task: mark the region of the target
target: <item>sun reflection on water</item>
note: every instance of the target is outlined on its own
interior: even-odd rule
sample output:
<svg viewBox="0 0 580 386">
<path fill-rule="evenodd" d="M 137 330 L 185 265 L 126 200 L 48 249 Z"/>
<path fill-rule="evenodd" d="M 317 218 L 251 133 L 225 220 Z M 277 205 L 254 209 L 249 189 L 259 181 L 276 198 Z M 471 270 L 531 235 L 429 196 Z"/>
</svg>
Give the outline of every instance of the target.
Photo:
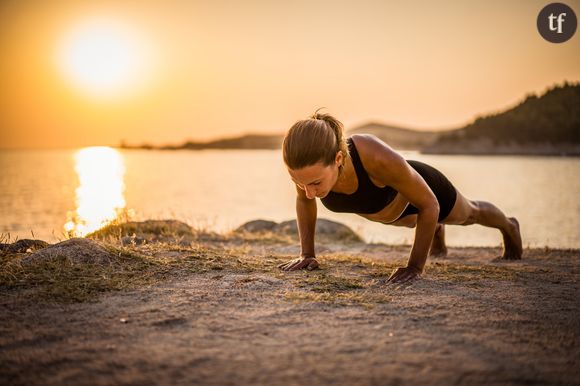
<svg viewBox="0 0 580 386">
<path fill-rule="evenodd" d="M 76 190 L 76 210 L 67 214 L 67 221 L 64 227 L 69 236 L 83 236 L 104 226 L 116 219 L 123 213 L 126 205 L 124 194 L 125 187 L 124 182 L 125 166 L 121 154 L 115 149 L 108 147 L 88 147 L 80 150 L 74 155 L 75 163 L 75 169 L 79 179 L 79 185 Z"/>
</svg>

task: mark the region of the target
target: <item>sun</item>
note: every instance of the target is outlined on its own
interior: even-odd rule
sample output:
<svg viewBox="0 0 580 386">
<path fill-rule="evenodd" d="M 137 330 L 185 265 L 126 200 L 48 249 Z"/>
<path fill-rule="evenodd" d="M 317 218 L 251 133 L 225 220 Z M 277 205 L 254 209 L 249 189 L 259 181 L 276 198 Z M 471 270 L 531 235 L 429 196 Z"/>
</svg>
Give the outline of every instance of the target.
<svg viewBox="0 0 580 386">
<path fill-rule="evenodd" d="M 150 51 L 137 32 L 127 24 L 111 19 L 93 19 L 84 21 L 67 31 L 56 50 L 56 59 L 59 70 L 70 85 L 83 92 L 98 97 L 119 97 L 135 91 L 144 80 L 151 66 L 151 58 Z"/>
</svg>

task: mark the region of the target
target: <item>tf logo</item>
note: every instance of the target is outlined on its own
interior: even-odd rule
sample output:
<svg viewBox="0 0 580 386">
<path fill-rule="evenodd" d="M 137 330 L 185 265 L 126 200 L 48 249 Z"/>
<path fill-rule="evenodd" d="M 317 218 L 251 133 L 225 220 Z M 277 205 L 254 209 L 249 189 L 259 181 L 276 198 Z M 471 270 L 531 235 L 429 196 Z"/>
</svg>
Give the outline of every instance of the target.
<svg viewBox="0 0 580 386">
<path fill-rule="evenodd" d="M 541 36 L 546 40 L 553 43 L 562 43 L 570 39 L 575 33 L 577 26 L 577 19 L 573 10 L 565 4 L 561 3 L 551 3 L 544 7 L 540 12 L 537 18 L 537 27 Z"/>
</svg>

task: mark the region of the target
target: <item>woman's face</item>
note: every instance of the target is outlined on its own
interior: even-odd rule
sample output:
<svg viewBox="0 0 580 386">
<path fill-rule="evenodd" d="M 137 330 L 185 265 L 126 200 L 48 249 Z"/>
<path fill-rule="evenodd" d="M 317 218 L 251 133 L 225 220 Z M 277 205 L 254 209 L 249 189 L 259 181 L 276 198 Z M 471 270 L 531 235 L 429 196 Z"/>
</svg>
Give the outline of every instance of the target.
<svg viewBox="0 0 580 386">
<path fill-rule="evenodd" d="M 333 188 L 338 178 L 339 168 L 342 161 L 342 153 L 339 152 L 335 161 L 333 164 L 326 166 L 319 162 L 315 164 L 296 170 L 288 168 L 289 173 L 293 182 L 295 182 L 298 187 L 305 191 L 306 195 L 309 199 L 314 199 L 315 197 L 324 198 Z"/>
</svg>

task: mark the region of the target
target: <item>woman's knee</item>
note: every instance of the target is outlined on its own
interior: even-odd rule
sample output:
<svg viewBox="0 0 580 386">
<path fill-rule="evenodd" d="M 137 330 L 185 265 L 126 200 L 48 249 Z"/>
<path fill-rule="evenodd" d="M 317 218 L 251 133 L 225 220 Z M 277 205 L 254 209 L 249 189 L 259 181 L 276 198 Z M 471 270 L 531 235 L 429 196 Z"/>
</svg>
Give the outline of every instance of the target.
<svg viewBox="0 0 580 386">
<path fill-rule="evenodd" d="M 465 221 L 460 225 L 470 225 L 478 223 L 479 221 L 481 206 L 480 202 L 476 201 L 467 200 L 467 211 Z"/>
<path fill-rule="evenodd" d="M 450 213 L 443 221 L 443 223 L 453 225 L 470 225 L 478 222 L 479 216 L 480 206 L 478 202 L 469 200 L 462 195 L 458 191 L 458 194 L 455 205 Z"/>
</svg>

